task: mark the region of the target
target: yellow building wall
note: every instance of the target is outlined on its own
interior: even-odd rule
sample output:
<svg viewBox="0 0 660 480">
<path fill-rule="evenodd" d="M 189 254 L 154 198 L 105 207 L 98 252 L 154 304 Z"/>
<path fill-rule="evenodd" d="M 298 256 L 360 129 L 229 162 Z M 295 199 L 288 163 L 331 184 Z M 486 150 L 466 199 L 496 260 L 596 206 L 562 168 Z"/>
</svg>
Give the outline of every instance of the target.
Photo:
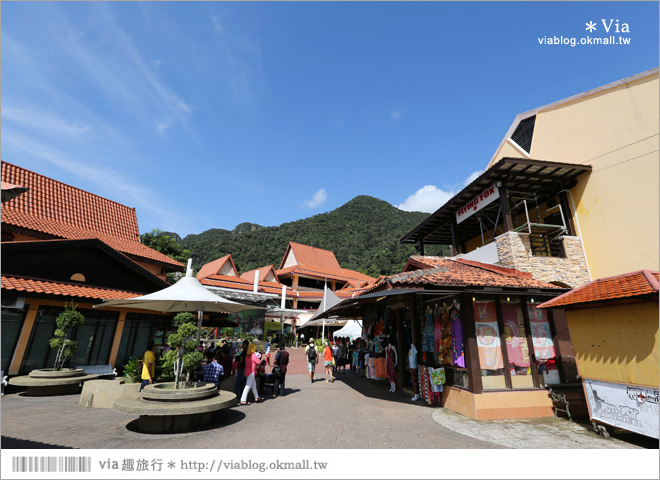
<svg viewBox="0 0 660 480">
<path fill-rule="evenodd" d="M 583 377 L 617 383 L 654 387 L 658 387 L 659 370 L 658 307 L 657 303 L 645 303 L 570 311 L 566 312 L 570 335 L 575 349 L 579 374 Z"/>
<path fill-rule="evenodd" d="M 581 177 L 576 187 L 571 189 L 583 242 L 592 279 L 643 269 L 659 270 L 660 199 L 658 139 L 659 125 L 659 88 L 658 75 L 654 75 L 574 100 L 568 103 L 538 112 L 530 155 L 532 159 L 585 164 L 591 164 L 594 171 Z M 495 160 L 511 155 L 511 149 L 505 143 L 497 154 Z"/>
</svg>

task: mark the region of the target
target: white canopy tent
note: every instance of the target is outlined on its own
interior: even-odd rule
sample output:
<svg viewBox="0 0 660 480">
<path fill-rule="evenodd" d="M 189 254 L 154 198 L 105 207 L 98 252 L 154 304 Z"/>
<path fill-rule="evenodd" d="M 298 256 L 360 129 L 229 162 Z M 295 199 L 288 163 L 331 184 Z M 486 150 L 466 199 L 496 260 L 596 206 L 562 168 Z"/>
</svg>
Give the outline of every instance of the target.
<svg viewBox="0 0 660 480">
<path fill-rule="evenodd" d="M 347 320 L 345 326 L 333 333 L 333 338 L 348 338 L 352 341 L 362 336 L 362 326 L 360 321 L 354 320 Z"/>
</svg>

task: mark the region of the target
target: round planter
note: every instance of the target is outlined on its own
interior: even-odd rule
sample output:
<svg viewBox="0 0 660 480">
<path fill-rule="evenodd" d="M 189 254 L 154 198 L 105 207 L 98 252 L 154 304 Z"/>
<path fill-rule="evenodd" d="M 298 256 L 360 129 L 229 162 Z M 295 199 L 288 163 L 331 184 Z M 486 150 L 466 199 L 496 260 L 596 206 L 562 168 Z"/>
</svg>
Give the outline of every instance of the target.
<svg viewBox="0 0 660 480">
<path fill-rule="evenodd" d="M 198 383 L 191 387 L 174 389 L 175 382 L 168 382 L 164 383 L 147 385 L 142 391 L 142 399 L 147 401 L 170 402 L 184 402 L 201 400 L 215 396 L 217 393 L 217 387 L 211 383 Z"/>
<path fill-rule="evenodd" d="M 29 377 L 33 378 L 54 379 L 62 379 L 67 378 L 84 376 L 85 374 L 84 369 L 62 369 L 58 370 L 53 368 L 46 368 L 44 369 L 39 369 L 33 370 L 29 373 Z"/>
</svg>

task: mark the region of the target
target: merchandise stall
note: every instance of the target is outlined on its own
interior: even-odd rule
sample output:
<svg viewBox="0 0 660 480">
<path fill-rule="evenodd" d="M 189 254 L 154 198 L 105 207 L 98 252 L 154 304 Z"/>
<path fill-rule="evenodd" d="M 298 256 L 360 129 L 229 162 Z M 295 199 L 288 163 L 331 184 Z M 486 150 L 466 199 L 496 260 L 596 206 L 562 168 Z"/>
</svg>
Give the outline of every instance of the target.
<svg viewBox="0 0 660 480">
<path fill-rule="evenodd" d="M 576 373 L 574 354 L 563 311 L 547 311 L 536 308 L 539 304 L 564 292 L 562 288 L 535 280 L 528 274 L 499 267 L 480 265 L 466 272 L 466 265 L 450 260 L 443 260 L 447 268 L 423 268 L 389 277 L 366 293 L 336 306 L 327 313 L 362 317 L 364 324 L 363 338 L 370 356 L 382 357 L 383 346 L 389 340 L 396 349 L 398 364 L 396 384 L 398 389 L 410 389 L 414 400 L 445 407 L 475 419 L 522 418 L 554 415 L 553 403 L 546 387 L 575 383 Z M 379 378 L 375 363 L 373 372 L 367 369 L 367 377 Z"/>
</svg>

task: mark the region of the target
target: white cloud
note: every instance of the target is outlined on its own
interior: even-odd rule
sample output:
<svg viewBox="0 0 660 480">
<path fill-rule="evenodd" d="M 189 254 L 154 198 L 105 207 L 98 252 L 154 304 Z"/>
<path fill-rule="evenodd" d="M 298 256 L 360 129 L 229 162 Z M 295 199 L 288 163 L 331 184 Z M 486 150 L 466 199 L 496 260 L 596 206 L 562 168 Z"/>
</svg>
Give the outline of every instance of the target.
<svg viewBox="0 0 660 480">
<path fill-rule="evenodd" d="M 467 176 L 469 177 L 465 180 L 463 185 L 464 187 L 468 185 L 474 181 L 477 177 L 483 173 L 483 170 L 478 170 Z"/>
<path fill-rule="evenodd" d="M 3 106 L 2 111 L 2 119 L 15 122 L 24 126 L 33 127 L 37 129 L 51 131 L 60 134 L 65 134 L 74 136 L 83 135 L 91 130 L 91 126 L 86 124 L 76 124 L 49 112 L 26 108 L 16 108 L 12 106 Z"/>
<path fill-rule="evenodd" d="M 326 202 L 327 198 L 327 193 L 325 188 L 321 188 L 313 195 L 311 199 L 305 200 L 303 203 L 304 208 L 311 209 L 317 208 Z"/>
<path fill-rule="evenodd" d="M 400 110 L 396 111 L 391 113 L 391 118 L 396 120 L 400 118 L 402 114 L 402 111 Z"/>
<path fill-rule="evenodd" d="M 453 189 L 443 190 L 433 185 L 426 185 L 407 198 L 400 204 L 396 207 L 405 211 L 418 211 L 430 213 L 434 212 L 459 192 L 457 189 Z M 466 186 L 477 178 L 483 171 L 479 170 L 471 173 L 463 183 L 462 188 Z"/>
<path fill-rule="evenodd" d="M 451 192 L 445 191 L 442 190 L 433 185 L 425 185 L 410 196 L 399 205 L 396 207 L 405 211 L 418 211 L 431 213 L 436 210 L 453 196 Z"/>
<path fill-rule="evenodd" d="M 164 134 L 171 126 L 172 128 L 172 122 L 169 122 L 161 120 L 156 120 L 156 129 L 159 134 Z"/>
</svg>

